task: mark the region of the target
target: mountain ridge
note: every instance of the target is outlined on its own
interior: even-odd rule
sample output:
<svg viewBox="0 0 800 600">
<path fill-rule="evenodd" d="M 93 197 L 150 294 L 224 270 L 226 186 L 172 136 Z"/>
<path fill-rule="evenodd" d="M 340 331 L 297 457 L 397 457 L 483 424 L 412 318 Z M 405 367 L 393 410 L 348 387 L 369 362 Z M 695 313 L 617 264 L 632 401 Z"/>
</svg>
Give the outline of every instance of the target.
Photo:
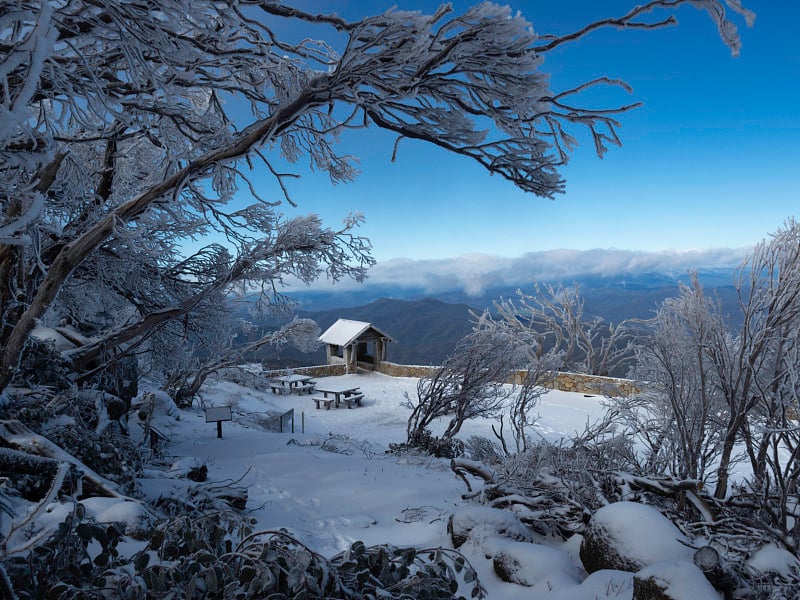
<svg viewBox="0 0 800 600">
<path fill-rule="evenodd" d="M 363 304 L 347 306 L 346 302 L 354 298 L 350 295 L 328 294 L 327 299 L 317 298 L 311 305 L 328 305 L 320 310 L 297 309 L 296 316 L 315 320 L 323 331 L 340 318 L 369 322 L 394 338 L 387 351 L 388 360 L 403 364 L 438 365 L 450 354 L 458 341 L 472 330 L 472 314 L 491 307 L 498 298 L 515 298 L 517 286 L 491 288 L 482 296 L 468 296 L 462 290 L 415 298 L 407 289 L 404 298 L 380 297 Z M 616 323 L 626 319 L 647 319 L 653 316 L 660 302 L 679 293 L 679 284 L 689 280 L 664 274 L 652 274 L 622 279 L 618 276 L 585 278 L 577 282 L 584 302 L 585 318 L 601 317 L 607 321 Z M 254 357 L 276 368 L 320 364 L 325 362 L 324 348 L 308 354 L 286 347 L 277 350 L 263 351 Z M 733 315 L 736 309 L 736 296 L 729 273 L 714 272 L 701 277 L 709 296 L 718 298 L 724 314 Z M 257 322 L 260 331 L 279 327 L 281 322 L 273 319 Z M 338 299 L 343 304 L 329 307 Z"/>
</svg>

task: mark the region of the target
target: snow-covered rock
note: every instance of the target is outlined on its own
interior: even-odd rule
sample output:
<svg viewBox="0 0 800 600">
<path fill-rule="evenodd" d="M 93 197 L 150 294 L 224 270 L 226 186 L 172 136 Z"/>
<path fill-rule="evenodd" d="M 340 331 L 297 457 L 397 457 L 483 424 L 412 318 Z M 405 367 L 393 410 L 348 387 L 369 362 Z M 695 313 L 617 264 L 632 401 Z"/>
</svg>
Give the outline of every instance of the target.
<svg viewBox="0 0 800 600">
<path fill-rule="evenodd" d="M 542 545 L 508 540 L 496 541 L 494 548 L 493 565 L 495 572 L 501 580 L 525 586 L 533 586 L 540 585 L 549 590 L 571 585 L 576 585 L 580 581 L 579 574 L 568 555 L 560 550 Z"/>
<path fill-rule="evenodd" d="M 655 563 L 641 570 L 634 575 L 633 582 L 633 600 L 722 600 L 722 595 L 714 589 L 700 570 L 693 563 L 683 560 L 671 560 Z"/>
<path fill-rule="evenodd" d="M 118 522 L 130 526 L 136 525 L 138 521 L 147 517 L 148 513 L 146 508 L 142 503 L 127 499 L 113 498 L 92 497 L 81 501 L 86 510 L 86 515 L 93 517 L 100 523 L 107 523 Z"/>
<path fill-rule="evenodd" d="M 525 525 L 510 512 L 500 509 L 484 506 L 474 506 L 459 510 L 452 514 L 448 521 L 447 530 L 450 535 L 454 547 L 458 548 L 470 538 L 479 543 L 492 536 L 498 536 L 522 542 L 529 542 L 533 540 L 532 535 Z"/>
<path fill-rule="evenodd" d="M 167 421 L 177 420 L 180 419 L 180 411 L 172 398 L 165 392 L 161 390 L 156 390 L 141 395 L 134 400 L 132 407 L 140 411 L 147 411 L 152 410 L 153 422 L 163 424 L 164 417 L 168 417 Z M 143 412 L 140 416 L 141 420 L 146 417 L 146 412 Z"/>
<path fill-rule="evenodd" d="M 632 600 L 633 580 L 634 574 L 629 572 L 612 570 L 600 570 L 589 575 L 579 585 L 559 587 L 546 595 L 541 595 L 548 600 Z M 539 596 L 529 596 L 534 599 Z"/>
<path fill-rule="evenodd" d="M 635 572 L 654 563 L 670 560 L 682 560 L 691 561 L 693 550 L 687 545 L 688 541 L 675 525 L 654 508 L 634 502 L 618 502 L 603 507 L 594 514 L 586 529 L 580 550 L 581 560 L 588 573 L 603 569 L 611 569 Z"/>
<path fill-rule="evenodd" d="M 764 546 L 754 553 L 747 562 L 748 566 L 764 573 L 773 573 L 788 576 L 792 574 L 793 569 L 795 573 L 800 572 L 800 562 L 796 557 L 786 550 L 778 547 L 772 543 Z"/>
</svg>

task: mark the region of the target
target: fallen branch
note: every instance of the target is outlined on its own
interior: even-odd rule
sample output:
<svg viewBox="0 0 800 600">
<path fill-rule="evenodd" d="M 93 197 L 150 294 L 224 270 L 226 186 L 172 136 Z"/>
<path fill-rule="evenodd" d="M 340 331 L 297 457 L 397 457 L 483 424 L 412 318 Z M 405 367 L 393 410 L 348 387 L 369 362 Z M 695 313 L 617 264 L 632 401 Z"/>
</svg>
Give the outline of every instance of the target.
<svg viewBox="0 0 800 600">
<path fill-rule="evenodd" d="M 17 420 L 0 420 L 0 445 L 5 446 L 0 448 L 0 474 L 7 473 L 11 475 L 23 474 L 52 476 L 58 469 L 59 464 L 67 463 L 75 467 L 82 481 L 82 489 L 81 498 L 96 496 L 112 498 L 125 498 L 114 489 L 114 484 L 102 477 L 70 454 L 46 438 L 35 433 Z"/>
<path fill-rule="evenodd" d="M 451 470 L 464 481 L 470 493 L 472 488 L 469 482 L 466 478 L 466 473 L 478 477 L 488 484 L 494 484 L 496 475 L 493 471 L 481 463 L 463 458 L 452 458 L 450 464 Z"/>
</svg>

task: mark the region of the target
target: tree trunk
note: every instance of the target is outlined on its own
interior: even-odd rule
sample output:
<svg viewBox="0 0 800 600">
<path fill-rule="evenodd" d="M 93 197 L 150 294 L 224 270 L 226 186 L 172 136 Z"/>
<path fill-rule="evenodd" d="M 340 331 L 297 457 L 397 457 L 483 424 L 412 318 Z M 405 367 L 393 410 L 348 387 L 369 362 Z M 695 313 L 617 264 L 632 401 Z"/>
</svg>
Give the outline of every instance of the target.
<svg viewBox="0 0 800 600">
<path fill-rule="evenodd" d="M 720 458 L 720 463 L 717 472 L 717 483 L 714 494 L 714 497 L 721 500 L 727 495 L 730 465 L 737 435 L 737 428 L 734 427 L 729 429 L 725 437 Z"/>
</svg>

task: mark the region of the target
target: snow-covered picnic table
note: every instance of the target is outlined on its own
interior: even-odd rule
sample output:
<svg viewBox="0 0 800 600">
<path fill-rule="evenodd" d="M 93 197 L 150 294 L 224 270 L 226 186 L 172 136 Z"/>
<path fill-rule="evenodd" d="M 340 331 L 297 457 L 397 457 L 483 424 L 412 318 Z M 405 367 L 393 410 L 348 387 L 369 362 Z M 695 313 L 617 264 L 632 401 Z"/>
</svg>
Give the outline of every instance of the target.
<svg viewBox="0 0 800 600">
<path fill-rule="evenodd" d="M 295 392 L 299 394 L 306 392 L 310 393 L 314 391 L 316 383 L 311 376 L 299 374 L 292 374 L 273 378 L 270 382 L 270 387 L 273 392 L 279 394 Z"/>
<path fill-rule="evenodd" d="M 325 388 L 317 386 L 316 391 L 323 393 L 323 398 L 315 397 L 314 400 L 318 409 L 323 403 L 326 409 L 330 408 L 332 399 L 335 403 L 337 409 L 343 400 L 348 408 L 352 408 L 352 404 L 360 405 L 364 396 L 359 387 L 350 385 L 338 386 L 331 384 L 325 384 Z M 327 398 L 330 393 L 334 399 Z"/>
</svg>

